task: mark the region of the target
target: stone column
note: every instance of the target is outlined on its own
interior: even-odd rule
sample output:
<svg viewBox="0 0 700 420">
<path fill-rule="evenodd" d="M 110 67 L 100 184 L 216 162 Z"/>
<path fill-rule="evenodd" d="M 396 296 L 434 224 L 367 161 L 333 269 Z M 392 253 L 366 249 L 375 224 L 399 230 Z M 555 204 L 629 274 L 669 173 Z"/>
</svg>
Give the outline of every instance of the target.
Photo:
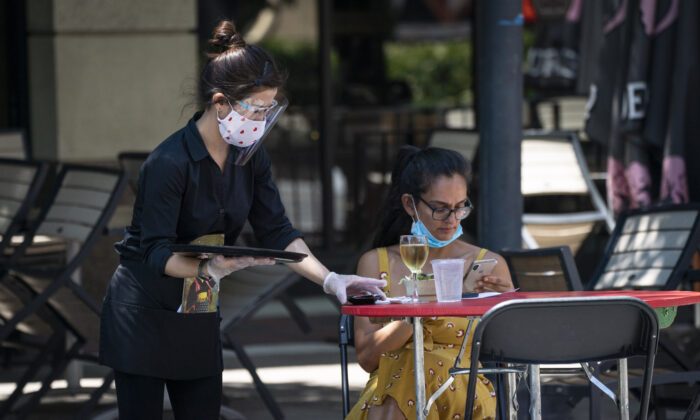
<svg viewBox="0 0 700 420">
<path fill-rule="evenodd" d="M 196 35 L 196 0 L 27 0 L 30 112 L 30 133 L 35 158 L 48 160 L 90 162 L 114 160 L 119 152 L 126 150 L 149 151 L 170 134 L 185 124 L 195 108 L 185 106 L 195 103 L 198 62 L 198 49 Z"/>
</svg>

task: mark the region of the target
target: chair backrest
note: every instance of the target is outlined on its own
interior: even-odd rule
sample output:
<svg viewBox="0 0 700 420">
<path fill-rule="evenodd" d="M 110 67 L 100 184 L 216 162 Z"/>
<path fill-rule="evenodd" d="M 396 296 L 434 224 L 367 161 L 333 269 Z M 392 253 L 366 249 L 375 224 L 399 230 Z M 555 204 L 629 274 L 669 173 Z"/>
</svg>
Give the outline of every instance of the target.
<svg viewBox="0 0 700 420">
<path fill-rule="evenodd" d="M 443 115 L 444 125 L 449 128 L 462 129 L 473 129 L 476 125 L 476 115 L 473 107 L 458 107 L 445 110 Z"/>
<path fill-rule="evenodd" d="M 667 205 L 638 210 L 633 210 L 622 213 L 618 219 L 617 225 L 608 242 L 602 259 L 587 286 L 588 289 L 655 289 L 672 290 L 676 288 L 688 269 L 692 257 L 700 240 L 700 203 L 677 205 Z"/>
<path fill-rule="evenodd" d="M 149 152 L 122 152 L 118 154 L 118 161 L 121 169 L 126 173 L 128 180 L 128 184 L 133 193 L 136 194 L 138 189 L 138 180 L 140 173 L 140 169 L 143 164 L 149 155 Z"/>
<path fill-rule="evenodd" d="M 607 360 L 653 354 L 658 336 L 658 322 L 655 312 L 643 301 L 631 297 L 571 298 L 512 300 L 496 305 L 484 315 L 477 326 L 472 343 L 479 343 L 477 359 L 483 361 L 546 364 Z"/>
<path fill-rule="evenodd" d="M 557 136 L 550 134 L 531 134 L 524 136 L 521 147 L 522 154 L 521 175 L 521 191 L 524 196 L 531 195 L 560 194 L 588 194 L 589 188 L 586 182 L 582 168 L 579 164 L 571 138 L 565 135 Z"/>
<path fill-rule="evenodd" d="M 99 319 L 100 303 L 81 286 L 70 281 L 67 287 L 60 287 L 82 264 L 103 232 L 106 225 L 113 212 L 126 185 L 126 174 L 119 170 L 85 165 L 67 164 L 60 169 L 51 198 L 43 208 L 32 231 L 16 253 L 22 255 L 30 244 L 33 237 L 43 235 L 61 239 L 69 243 L 70 254 L 64 266 L 50 277 L 25 276 L 26 283 L 38 293 L 52 289 L 49 301 L 56 312 L 66 322 L 66 327 L 75 332 L 77 336 L 90 344 L 83 350 L 93 354 L 97 348 L 97 338 L 99 334 Z"/>
<path fill-rule="evenodd" d="M 469 162 L 474 162 L 479 144 L 479 135 L 477 131 L 464 129 L 458 129 L 440 128 L 432 131 L 429 138 L 429 146 L 448 149 L 460 152 Z"/>
<path fill-rule="evenodd" d="M 28 214 L 41 188 L 47 172 L 47 165 L 43 163 L 0 158 L 0 233 L 1 237 L 0 246 L 0 256 L 11 242 L 11 238 L 21 230 Z"/>
<path fill-rule="evenodd" d="M 524 197 L 539 197 L 546 202 L 553 202 L 550 197 L 572 196 L 576 198 L 576 206 L 583 205 L 593 209 L 580 211 L 535 213 L 530 211 L 523 212 L 523 239 L 529 248 L 535 248 L 541 246 L 570 245 L 574 253 L 585 237 L 592 229 L 595 222 L 604 222 L 609 232 L 614 228 L 614 220 L 605 202 L 596 188 L 588 170 L 582 149 L 575 132 L 548 132 L 528 130 L 524 134 L 521 147 L 522 154 L 521 171 L 521 190 Z"/>
<path fill-rule="evenodd" d="M 23 130 L 15 129 L 4 130 L 0 130 L 0 158 L 27 160 L 30 159 L 31 154 L 29 145 Z"/>
<path fill-rule="evenodd" d="M 647 419 L 654 359 L 658 344 L 658 320 L 656 314 L 645 302 L 633 297 L 591 297 L 587 298 L 569 298 L 513 300 L 500 303 L 485 313 L 476 327 L 472 340 L 471 361 L 537 364 L 551 364 L 620 359 L 635 356 L 646 356 L 640 411 L 640 418 Z M 474 402 L 475 387 L 478 365 L 473 363 L 467 393 L 466 413 L 470 413 Z"/>
<path fill-rule="evenodd" d="M 583 289 L 571 250 L 568 246 L 553 247 L 523 250 L 504 250 L 500 253 L 506 260 L 509 268 L 514 286 L 522 291 L 574 291 Z"/>
<path fill-rule="evenodd" d="M 586 106 L 588 99 L 587 97 L 570 96 L 566 97 L 560 97 L 538 102 L 536 106 L 537 117 L 543 129 L 550 130 L 582 130 L 585 122 Z"/>
<path fill-rule="evenodd" d="M 36 226 L 31 236 L 42 235 L 61 238 L 67 241 L 80 244 L 79 250 L 74 254 L 68 264 L 67 271 L 72 271 L 77 267 L 95 242 L 103 232 L 106 224 L 114 211 L 126 184 L 126 177 L 123 171 L 106 168 L 82 165 L 66 164 L 60 169 L 55 188 L 48 203 L 43 209 Z M 25 241 L 21 248 L 25 249 L 29 244 Z"/>
<path fill-rule="evenodd" d="M 521 145 L 521 191 L 524 196 L 531 195 L 546 195 L 575 194 L 590 195 L 594 207 L 606 209 L 605 204 L 592 181 L 578 137 L 575 132 L 555 132 L 526 130 Z"/>
</svg>

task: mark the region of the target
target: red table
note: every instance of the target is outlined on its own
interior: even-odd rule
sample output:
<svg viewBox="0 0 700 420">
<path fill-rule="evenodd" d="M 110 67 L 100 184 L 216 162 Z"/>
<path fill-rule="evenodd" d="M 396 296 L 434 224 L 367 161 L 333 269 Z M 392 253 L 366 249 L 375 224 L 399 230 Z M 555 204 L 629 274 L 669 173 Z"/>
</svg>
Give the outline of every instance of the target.
<svg viewBox="0 0 700 420">
<path fill-rule="evenodd" d="M 491 297 L 472 299 L 463 299 L 459 302 L 442 303 L 438 302 L 431 302 L 412 304 L 344 305 L 341 309 L 343 314 L 371 317 L 411 317 L 414 328 L 414 342 L 423 342 L 422 318 L 437 316 L 452 316 L 475 317 L 481 316 L 494 306 L 504 301 L 516 299 L 545 299 L 556 298 L 629 296 L 639 298 L 655 309 L 667 308 L 700 303 L 700 292 L 676 291 L 579 291 L 575 292 L 510 292 Z M 424 371 L 423 354 L 423 346 L 414 346 L 414 360 L 416 388 L 416 401 L 417 419 L 424 419 L 423 410 L 425 406 L 425 377 L 416 373 Z M 675 315 L 675 311 L 671 311 L 671 316 Z"/>
</svg>

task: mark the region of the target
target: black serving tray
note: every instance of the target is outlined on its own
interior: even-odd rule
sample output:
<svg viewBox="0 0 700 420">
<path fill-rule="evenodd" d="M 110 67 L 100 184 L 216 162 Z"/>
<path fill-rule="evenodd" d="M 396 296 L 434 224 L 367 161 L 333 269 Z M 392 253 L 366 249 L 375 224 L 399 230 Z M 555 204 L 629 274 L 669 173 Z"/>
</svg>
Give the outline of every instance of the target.
<svg viewBox="0 0 700 420">
<path fill-rule="evenodd" d="M 216 255 L 221 255 L 229 257 L 245 257 L 243 256 L 274 258 L 277 262 L 286 263 L 294 263 L 302 261 L 308 255 L 301 253 L 291 252 L 279 250 L 233 246 L 221 246 L 190 244 L 170 244 L 166 246 L 173 252 L 177 254 L 192 257 L 199 257 L 203 256 L 210 257 Z"/>
</svg>

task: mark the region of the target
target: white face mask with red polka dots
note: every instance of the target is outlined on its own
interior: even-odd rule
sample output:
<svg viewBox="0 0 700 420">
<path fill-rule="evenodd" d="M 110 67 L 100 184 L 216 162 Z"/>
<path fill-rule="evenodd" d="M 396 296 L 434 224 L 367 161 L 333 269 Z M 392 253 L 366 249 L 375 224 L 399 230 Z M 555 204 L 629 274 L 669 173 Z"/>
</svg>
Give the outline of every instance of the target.
<svg viewBox="0 0 700 420">
<path fill-rule="evenodd" d="M 255 144 L 262 136 L 265 130 L 266 120 L 252 120 L 243 116 L 238 113 L 231 106 L 231 112 L 225 117 L 221 119 L 217 116 L 219 131 L 222 137 L 227 143 L 235 146 L 244 148 Z"/>
</svg>

